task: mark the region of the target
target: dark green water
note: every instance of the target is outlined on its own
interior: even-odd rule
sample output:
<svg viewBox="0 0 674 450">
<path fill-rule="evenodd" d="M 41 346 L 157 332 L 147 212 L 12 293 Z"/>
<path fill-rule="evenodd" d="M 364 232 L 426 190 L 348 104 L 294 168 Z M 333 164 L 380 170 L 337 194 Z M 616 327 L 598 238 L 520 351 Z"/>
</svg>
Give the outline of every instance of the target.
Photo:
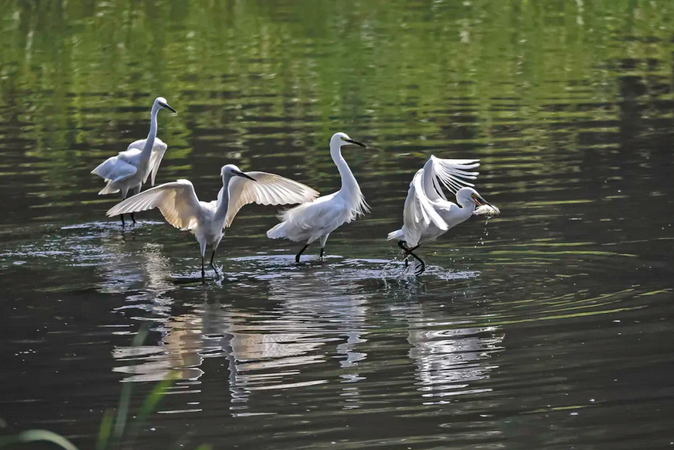
<svg viewBox="0 0 674 450">
<path fill-rule="evenodd" d="M 674 3 L 667 1 L 258 1 L 0 1 L 0 225 L 0 417 L 7 423 L 2 435 L 38 427 L 59 432 L 83 448 L 93 448 L 104 409 L 115 407 L 124 383 L 135 384 L 134 405 L 171 371 L 180 377 L 139 435 L 137 448 L 161 449 L 210 443 L 216 448 L 273 449 L 660 449 L 674 446 L 674 344 L 672 291 L 674 92 Z M 169 227 L 157 211 L 138 215 L 142 222 L 125 230 L 104 214 L 118 199 L 96 195 L 103 185 L 89 170 L 147 133 L 151 100 L 164 95 L 180 115 L 159 114 L 159 135 L 169 146 L 157 182 L 190 178 L 202 200 L 214 199 L 220 187 L 219 168 L 226 163 L 290 176 L 327 194 L 339 188 L 339 177 L 328 153 L 328 137 L 341 130 L 372 147 L 343 151 L 373 211 L 330 235 L 327 263 L 319 263 L 313 248 L 307 266 L 293 264 L 298 245 L 266 239 L 278 208 L 247 206 L 240 212 L 220 247 L 225 281 L 192 282 L 199 269 L 198 246 L 192 236 Z M 419 280 L 403 274 L 397 251 L 384 237 L 400 225 L 408 182 L 431 154 L 447 158 L 481 158 L 478 191 L 502 210 L 501 218 L 467 221 L 421 251 L 430 268 Z M 144 347 L 131 348 L 132 337 L 146 321 L 152 328 Z"/>
</svg>

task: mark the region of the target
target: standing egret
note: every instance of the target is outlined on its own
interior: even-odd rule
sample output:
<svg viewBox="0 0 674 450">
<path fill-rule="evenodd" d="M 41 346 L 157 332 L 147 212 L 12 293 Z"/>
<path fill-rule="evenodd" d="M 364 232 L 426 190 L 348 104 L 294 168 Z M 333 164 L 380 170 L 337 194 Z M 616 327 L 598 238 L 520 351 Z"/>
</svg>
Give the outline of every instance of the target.
<svg viewBox="0 0 674 450">
<path fill-rule="evenodd" d="M 468 171 L 479 166 L 479 160 L 456 160 L 442 159 L 431 156 L 422 169 L 418 170 L 410 184 L 404 207 L 402 228 L 388 234 L 388 240 L 399 239 L 398 244 L 405 253 L 405 263 L 409 255 L 415 258 L 421 265 L 416 275 L 424 273 L 426 263 L 413 252 L 420 245 L 434 240 L 452 228 L 467 220 L 474 214 L 476 206 L 488 205 L 491 210 L 482 209 L 478 214 L 497 214 L 498 210 L 483 199 L 467 180 L 473 180 L 477 178 L 478 173 Z M 456 195 L 457 204 L 447 200 L 442 189 L 442 184 Z"/>
<path fill-rule="evenodd" d="M 283 212 L 279 219 L 283 221 L 267 231 L 267 236 L 272 239 L 284 238 L 297 242 L 305 242 L 304 246 L 295 257 L 296 262 L 300 263 L 300 257 L 310 244 L 320 238 L 320 257 L 324 257 L 324 250 L 329 234 L 344 223 L 350 222 L 370 210 L 357 182 L 347 163 L 341 153 L 341 147 L 345 145 L 354 144 L 367 149 L 367 146 L 350 138 L 346 133 L 338 132 L 333 135 L 330 141 L 330 153 L 333 161 L 337 167 L 341 177 L 342 185 L 340 190 L 332 194 L 318 198 Z"/>
<path fill-rule="evenodd" d="M 224 233 L 223 229 L 230 226 L 236 214 L 245 204 L 254 203 L 266 205 L 276 205 L 300 203 L 312 200 L 318 196 L 318 192 L 305 185 L 277 175 L 263 172 L 243 172 L 235 165 L 229 164 L 222 167 L 221 174 L 223 184 L 216 201 L 206 202 L 199 201 L 192 184 L 189 180 L 183 179 L 154 187 L 125 200 L 108 210 L 107 215 L 112 216 L 158 208 L 169 223 L 180 230 L 191 231 L 199 242 L 202 262 L 202 278 L 205 274 L 204 261 L 207 245 L 212 245 L 213 249 L 210 261 L 211 267 L 218 273 L 213 263 L 215 254 Z"/>
<path fill-rule="evenodd" d="M 165 108 L 176 112 L 163 97 L 157 97 L 154 102 L 151 112 L 151 121 L 150 130 L 147 138 L 143 140 L 138 140 L 129 145 L 126 151 L 121 152 L 116 156 L 108 158 L 91 172 L 103 178 L 107 184 L 99 193 L 99 195 L 112 194 L 120 191 L 123 201 L 129 192 L 136 193 L 140 192 L 142 185 L 151 174 L 151 183 L 154 187 L 155 177 L 164 154 L 167 148 L 166 144 L 156 137 L 157 131 L 157 115 L 160 110 Z M 124 225 L 124 217 L 120 214 L 122 225 Z M 134 223 L 136 222 L 132 212 L 131 217 Z"/>
</svg>

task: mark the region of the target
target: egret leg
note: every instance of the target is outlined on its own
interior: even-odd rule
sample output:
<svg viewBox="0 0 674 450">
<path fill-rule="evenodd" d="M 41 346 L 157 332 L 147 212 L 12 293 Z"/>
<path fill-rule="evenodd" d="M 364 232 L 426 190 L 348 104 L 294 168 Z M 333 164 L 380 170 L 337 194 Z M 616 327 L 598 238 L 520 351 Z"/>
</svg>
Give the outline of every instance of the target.
<svg viewBox="0 0 674 450">
<path fill-rule="evenodd" d="M 399 241 L 398 243 L 399 247 L 405 251 L 405 256 L 406 266 L 407 268 L 407 256 L 411 256 L 415 259 L 420 263 L 420 268 L 414 273 L 418 276 L 422 274 L 425 270 L 426 265 L 424 261 L 413 252 L 413 251 L 419 247 L 419 244 L 411 249 L 406 245 L 405 241 Z"/>
<path fill-rule="evenodd" d="M 296 262 L 296 263 L 300 263 L 300 257 L 304 251 L 308 248 L 309 244 L 306 244 L 297 254 L 295 258 Z"/>
<path fill-rule="evenodd" d="M 204 259 L 204 257 L 202 254 L 201 260 L 202 264 L 201 263 L 201 268 L 202 280 L 205 276 Z"/>
<path fill-rule="evenodd" d="M 325 252 L 325 248 L 329 235 L 329 233 L 324 235 L 320 238 L 320 259 L 323 260 Z"/>
<path fill-rule="evenodd" d="M 135 195 L 139 193 L 141 189 L 141 185 L 140 185 L 134 189 L 131 189 L 130 194 L 131 192 L 131 196 Z M 132 221 L 134 225 L 137 223 L 135 219 L 134 214 L 132 211 L 130 214 Z M 127 199 L 129 197 L 128 193 L 127 195 Z"/>
<path fill-rule="evenodd" d="M 123 227 L 125 226 L 125 222 L 124 219 L 123 214 L 120 214 L 121 222 Z"/>
<path fill-rule="evenodd" d="M 212 255 L 210 261 L 210 265 L 214 271 L 215 271 L 216 275 L 220 275 L 218 271 L 214 265 L 214 259 L 216 251 L 216 249 L 215 248 L 212 252 Z"/>
</svg>

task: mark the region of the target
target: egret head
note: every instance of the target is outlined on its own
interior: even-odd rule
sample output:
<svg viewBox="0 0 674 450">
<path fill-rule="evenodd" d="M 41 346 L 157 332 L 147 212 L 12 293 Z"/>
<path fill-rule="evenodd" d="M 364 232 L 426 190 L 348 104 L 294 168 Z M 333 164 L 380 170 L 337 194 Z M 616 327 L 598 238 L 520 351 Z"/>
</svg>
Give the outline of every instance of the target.
<svg viewBox="0 0 674 450">
<path fill-rule="evenodd" d="M 475 189 L 468 187 L 464 187 L 459 190 L 456 195 L 457 201 L 462 207 L 471 206 L 492 205 L 484 199 Z"/>
<path fill-rule="evenodd" d="M 154 102 L 155 106 L 161 109 L 165 108 L 168 109 L 176 114 L 176 110 L 169 106 L 166 99 L 162 97 L 157 97 Z"/>
<path fill-rule="evenodd" d="M 364 148 L 367 148 L 367 145 L 361 143 L 350 138 L 347 134 L 342 132 L 338 132 L 333 135 L 330 141 L 330 146 L 336 146 L 340 147 L 344 145 L 348 145 L 352 144 L 357 145 Z"/>
<path fill-rule="evenodd" d="M 225 179 L 233 177 L 238 176 L 249 179 L 253 181 L 257 181 L 255 179 L 241 171 L 237 166 L 232 164 L 229 164 L 222 167 L 221 172 L 221 176 Z"/>
</svg>

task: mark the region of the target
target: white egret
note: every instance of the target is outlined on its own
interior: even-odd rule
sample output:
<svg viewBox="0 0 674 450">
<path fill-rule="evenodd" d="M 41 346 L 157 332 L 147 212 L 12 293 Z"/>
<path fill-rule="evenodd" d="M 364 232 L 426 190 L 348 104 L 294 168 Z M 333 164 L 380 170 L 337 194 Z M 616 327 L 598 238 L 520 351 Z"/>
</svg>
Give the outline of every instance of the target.
<svg viewBox="0 0 674 450">
<path fill-rule="evenodd" d="M 418 170 L 410 184 L 403 212 L 403 227 L 388 234 L 388 240 L 399 239 L 398 244 L 405 253 L 405 263 L 409 255 L 415 258 L 421 265 L 416 275 L 420 275 L 425 269 L 425 262 L 413 252 L 422 244 L 432 241 L 469 218 L 474 214 L 476 206 L 487 205 L 492 209 L 481 209 L 477 214 L 498 214 L 498 210 L 481 197 L 469 181 L 477 178 L 478 173 L 469 171 L 479 166 L 479 160 L 456 160 L 442 159 L 431 156 L 422 169 Z M 456 195 L 457 203 L 449 202 L 443 193 L 442 184 Z"/>
<path fill-rule="evenodd" d="M 224 233 L 223 229 L 230 226 L 238 211 L 245 205 L 253 202 L 265 205 L 279 205 L 305 202 L 318 197 L 318 192 L 305 185 L 278 175 L 262 172 L 243 172 L 235 165 L 229 164 L 222 167 L 221 174 L 223 185 L 215 201 L 207 202 L 199 201 L 192 184 L 189 180 L 182 179 L 154 187 L 127 199 L 108 210 L 107 215 L 112 216 L 158 208 L 169 223 L 180 230 L 192 232 L 199 243 L 202 261 L 202 278 L 204 274 L 204 261 L 207 245 L 212 245 L 213 249 L 210 262 L 211 267 L 218 273 L 213 263 L 215 254 Z"/>
<path fill-rule="evenodd" d="M 157 115 L 160 110 L 165 108 L 176 112 L 163 97 L 157 97 L 154 102 L 151 112 L 151 119 L 150 130 L 147 138 L 143 140 L 138 140 L 129 145 L 126 151 L 121 152 L 116 156 L 108 158 L 91 172 L 103 178 L 107 184 L 98 194 L 103 195 L 121 192 L 122 199 L 126 199 L 129 192 L 134 193 L 140 192 L 143 183 L 146 183 L 149 176 L 151 177 L 151 185 L 154 186 L 156 174 L 164 154 L 167 148 L 166 144 L 156 137 L 157 131 Z M 121 214 L 122 225 L 124 225 L 124 218 Z M 132 212 L 131 217 L 135 224 L 135 219 Z"/>
<path fill-rule="evenodd" d="M 341 153 L 341 147 L 345 145 L 354 144 L 367 149 L 367 146 L 350 138 L 346 133 L 338 132 L 333 135 L 330 141 L 330 153 L 333 161 L 337 167 L 341 178 L 341 189 L 333 194 L 321 197 L 283 212 L 279 218 L 283 221 L 266 232 L 270 239 L 284 238 L 297 242 L 305 242 L 304 246 L 296 256 L 296 262 L 300 263 L 300 257 L 310 244 L 320 238 L 320 257 L 324 257 L 324 250 L 329 234 L 343 224 L 353 221 L 360 215 L 370 211 L 357 182 L 347 163 Z"/>
</svg>

